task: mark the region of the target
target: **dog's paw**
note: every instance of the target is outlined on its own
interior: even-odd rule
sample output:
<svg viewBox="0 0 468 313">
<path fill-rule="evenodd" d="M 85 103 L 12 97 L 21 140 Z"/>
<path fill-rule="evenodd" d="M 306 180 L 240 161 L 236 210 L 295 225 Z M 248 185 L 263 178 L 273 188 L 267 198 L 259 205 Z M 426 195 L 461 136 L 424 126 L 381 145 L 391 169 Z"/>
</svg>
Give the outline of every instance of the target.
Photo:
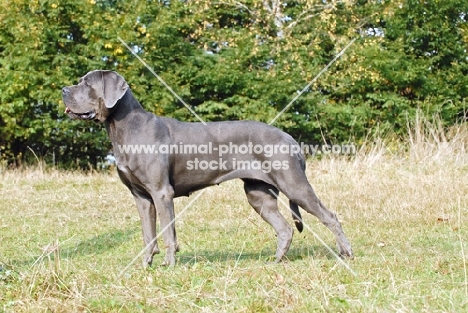
<svg viewBox="0 0 468 313">
<path fill-rule="evenodd" d="M 173 263 L 167 262 L 169 261 L 165 261 L 159 265 L 161 266 L 159 267 L 166 268 L 170 268 L 175 267 L 175 262 Z"/>
<path fill-rule="evenodd" d="M 352 251 L 351 246 L 345 246 L 347 247 L 341 246 L 339 248 L 339 254 L 341 258 L 354 259 L 354 255 Z"/>
<path fill-rule="evenodd" d="M 142 265 L 144 269 L 147 269 L 151 267 L 153 261 L 152 257 L 149 258 L 145 257 L 142 262 Z"/>
<path fill-rule="evenodd" d="M 166 254 L 165 260 L 161 265 L 161 266 L 166 267 L 174 267 L 176 263 L 175 252 L 174 254 L 168 253 L 170 254 Z"/>
</svg>

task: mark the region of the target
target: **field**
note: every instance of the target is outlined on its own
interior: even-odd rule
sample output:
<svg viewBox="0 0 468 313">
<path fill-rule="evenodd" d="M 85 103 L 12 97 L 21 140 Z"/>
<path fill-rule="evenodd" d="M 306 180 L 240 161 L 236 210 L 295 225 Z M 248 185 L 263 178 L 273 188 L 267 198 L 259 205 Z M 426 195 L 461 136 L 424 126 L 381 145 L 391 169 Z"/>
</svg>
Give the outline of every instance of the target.
<svg viewBox="0 0 468 313">
<path fill-rule="evenodd" d="M 462 126 L 442 131 L 439 127 L 421 122 L 409 131 L 407 139 L 371 139 L 352 157 L 316 157 L 309 160 L 307 174 L 315 190 L 324 203 L 337 213 L 352 244 L 356 257 L 345 265 L 338 261 L 315 236 L 313 232 L 335 249 L 332 234 L 312 216 L 303 212 L 305 223 L 311 228 L 295 234 L 287 261 L 279 264 L 270 263 L 276 248 L 275 232 L 248 206 L 240 181 L 232 181 L 207 189 L 176 221 L 180 250 L 176 268 L 159 267 L 164 255 L 157 255 L 152 269 L 143 270 L 140 257 L 131 263 L 143 247 L 138 214 L 131 195 L 120 182 L 115 172 L 98 173 L 64 172 L 41 167 L 12 171 L 5 170 L 0 175 L 0 311 L 9 312 L 352 312 L 468 312 L 467 256 L 468 252 L 468 131 Z M 188 198 L 176 199 L 176 211 L 181 212 L 198 193 Z M 291 221 L 288 209 L 281 205 L 281 212 Z"/>
</svg>

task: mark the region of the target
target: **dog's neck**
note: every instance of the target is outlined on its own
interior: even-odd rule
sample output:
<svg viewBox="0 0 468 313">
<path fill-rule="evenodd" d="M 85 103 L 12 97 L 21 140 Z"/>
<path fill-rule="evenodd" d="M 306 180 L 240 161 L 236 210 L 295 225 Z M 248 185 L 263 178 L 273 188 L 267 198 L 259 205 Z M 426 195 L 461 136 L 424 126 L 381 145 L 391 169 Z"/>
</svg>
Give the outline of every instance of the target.
<svg viewBox="0 0 468 313">
<path fill-rule="evenodd" d="M 109 115 L 105 122 L 110 122 L 113 120 L 118 122 L 119 121 L 126 119 L 128 115 L 132 112 L 138 111 L 140 110 L 144 110 L 141 104 L 136 99 L 133 95 L 130 89 L 128 89 L 122 98 L 116 103 L 114 107 L 109 110 Z"/>
<path fill-rule="evenodd" d="M 109 110 L 109 114 L 105 121 L 105 126 L 111 141 L 115 143 L 115 139 L 123 136 L 117 136 L 117 130 L 124 131 L 126 127 L 126 125 L 132 117 L 132 115 L 140 113 L 146 113 L 146 112 L 140 103 L 134 97 L 130 89 L 128 89 L 122 98 L 116 103 L 114 107 Z"/>
</svg>

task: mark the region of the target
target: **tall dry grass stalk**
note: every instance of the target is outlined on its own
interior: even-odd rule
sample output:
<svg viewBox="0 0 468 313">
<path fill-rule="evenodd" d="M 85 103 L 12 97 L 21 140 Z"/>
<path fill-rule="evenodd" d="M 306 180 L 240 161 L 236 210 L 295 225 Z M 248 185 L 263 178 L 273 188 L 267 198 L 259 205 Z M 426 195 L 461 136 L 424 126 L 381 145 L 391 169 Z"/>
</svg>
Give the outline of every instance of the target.
<svg viewBox="0 0 468 313">
<path fill-rule="evenodd" d="M 362 198 L 374 199 L 367 204 L 374 206 L 382 203 L 385 207 L 390 207 L 392 212 L 402 207 L 413 207 L 417 210 L 408 210 L 406 214 L 412 214 L 421 210 L 426 210 L 430 207 L 443 211 L 448 204 L 453 205 L 453 197 L 459 196 L 466 200 L 465 187 L 468 183 L 466 172 L 468 161 L 468 127 L 464 124 L 444 128 L 440 119 L 434 118 L 430 120 L 418 114 L 415 120 L 409 121 L 407 125 L 407 136 L 403 138 L 391 134 L 365 141 L 359 148 L 356 154 L 352 158 L 334 157 L 325 158 L 319 162 L 311 161 L 309 168 L 318 170 L 315 172 L 309 171 L 312 182 L 326 180 L 330 189 L 329 196 L 334 202 L 343 195 L 362 195 L 362 197 L 348 197 L 355 202 L 355 207 L 362 207 Z M 436 202 L 441 205 L 435 207 Z"/>
<path fill-rule="evenodd" d="M 436 116 L 430 121 L 418 113 L 414 121 L 408 121 L 409 155 L 412 160 L 419 161 L 455 162 L 459 164 L 466 163 L 467 159 L 468 129 L 466 124 L 459 124 L 448 128 L 443 126 L 442 120 Z"/>
<path fill-rule="evenodd" d="M 447 127 L 443 125 L 443 121 L 438 116 L 434 116 L 430 119 L 426 117 L 421 113 L 417 113 L 415 119 L 407 121 L 407 135 L 403 137 L 390 133 L 380 136 L 376 138 L 368 139 L 359 147 L 358 152 L 353 160 L 354 164 L 367 164 L 371 166 L 379 161 L 400 163 L 401 161 L 415 163 L 425 163 L 429 162 L 465 164 L 468 160 L 468 128 L 466 124 L 457 124 L 453 126 Z"/>
</svg>

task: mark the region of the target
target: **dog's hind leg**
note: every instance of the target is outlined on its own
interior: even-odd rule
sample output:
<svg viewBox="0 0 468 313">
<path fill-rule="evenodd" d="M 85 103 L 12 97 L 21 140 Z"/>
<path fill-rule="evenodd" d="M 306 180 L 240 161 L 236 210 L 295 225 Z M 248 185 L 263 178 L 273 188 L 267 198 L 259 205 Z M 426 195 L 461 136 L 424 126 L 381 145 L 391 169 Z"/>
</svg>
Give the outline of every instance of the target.
<svg viewBox="0 0 468 313">
<path fill-rule="evenodd" d="M 318 198 L 304 175 L 303 179 L 298 179 L 296 184 L 293 188 L 288 185 L 282 186 L 280 189 L 290 200 L 297 204 L 307 212 L 316 216 L 335 236 L 340 256 L 353 258 L 353 253 L 349 242 L 345 235 L 341 225 L 337 218 L 336 214 L 328 209 L 326 207 Z"/>
<path fill-rule="evenodd" d="M 276 197 L 270 191 L 271 188 L 277 195 L 278 190 L 276 188 L 262 181 L 244 179 L 244 187 L 249 203 L 262 218 L 274 228 L 277 234 L 277 240 L 276 262 L 280 262 L 289 249 L 292 240 L 293 232 L 292 228 L 278 210 L 277 201 Z"/>
</svg>

